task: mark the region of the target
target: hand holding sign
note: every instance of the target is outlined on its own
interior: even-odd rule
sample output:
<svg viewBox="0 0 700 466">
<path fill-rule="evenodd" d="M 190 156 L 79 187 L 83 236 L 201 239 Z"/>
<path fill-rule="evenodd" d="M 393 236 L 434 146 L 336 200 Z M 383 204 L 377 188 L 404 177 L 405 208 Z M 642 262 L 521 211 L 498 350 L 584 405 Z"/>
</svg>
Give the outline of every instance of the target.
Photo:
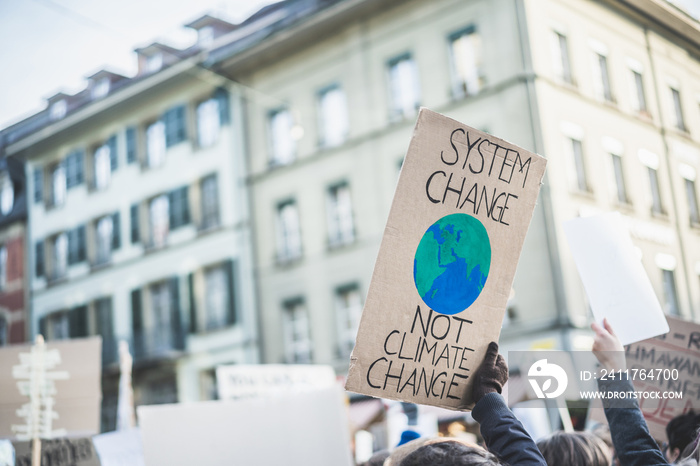
<svg viewBox="0 0 700 466">
<path fill-rule="evenodd" d="M 624 349 L 622 345 L 613 330 L 607 319 L 603 319 L 603 327 L 594 322 L 591 326 L 595 333 L 595 337 L 592 351 L 602 366 L 610 372 L 619 370 L 624 371 L 626 368 Z"/>
<path fill-rule="evenodd" d="M 484 360 L 479 368 L 474 374 L 473 399 L 475 403 L 488 393 L 496 392 L 500 394 L 504 386 L 508 379 L 508 368 L 504 358 L 498 352 L 498 344 L 492 341 L 489 346 Z"/>
</svg>

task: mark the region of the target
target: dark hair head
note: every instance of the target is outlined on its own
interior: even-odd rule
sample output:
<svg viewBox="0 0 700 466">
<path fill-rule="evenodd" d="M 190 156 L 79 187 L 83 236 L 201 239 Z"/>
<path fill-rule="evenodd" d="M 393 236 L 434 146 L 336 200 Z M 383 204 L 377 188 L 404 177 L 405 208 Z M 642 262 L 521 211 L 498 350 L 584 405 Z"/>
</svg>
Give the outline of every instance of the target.
<svg viewBox="0 0 700 466">
<path fill-rule="evenodd" d="M 695 440 L 697 432 L 700 427 L 700 414 L 695 414 L 692 410 L 684 414 L 675 417 L 666 425 L 666 432 L 668 440 L 669 450 L 679 449 L 682 452 L 685 448 Z"/>
<path fill-rule="evenodd" d="M 416 449 L 402 460 L 398 466 L 417 466 L 432 465 L 455 466 L 500 466 L 501 464 L 495 455 L 481 448 L 467 445 L 458 441 L 448 440 L 426 444 Z"/>
<path fill-rule="evenodd" d="M 388 450 L 381 450 L 375 453 L 365 462 L 358 466 L 383 466 L 385 459 L 389 457 L 390 453 Z"/>
<path fill-rule="evenodd" d="M 574 466 L 608 466 L 610 463 L 610 451 L 601 439 L 589 432 L 556 432 L 544 438 L 537 442 L 537 446 L 544 457 L 549 466 L 557 466 L 561 465 Z"/>
</svg>

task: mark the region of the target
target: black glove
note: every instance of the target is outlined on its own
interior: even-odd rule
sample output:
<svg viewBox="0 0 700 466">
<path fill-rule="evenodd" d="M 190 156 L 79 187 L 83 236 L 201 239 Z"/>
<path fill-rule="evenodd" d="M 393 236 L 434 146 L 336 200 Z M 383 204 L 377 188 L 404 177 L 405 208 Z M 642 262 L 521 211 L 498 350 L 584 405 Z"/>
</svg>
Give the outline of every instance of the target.
<svg viewBox="0 0 700 466">
<path fill-rule="evenodd" d="M 508 379 L 508 368 L 503 356 L 498 353 L 498 343 L 491 342 L 488 348 L 484 359 L 481 365 L 474 374 L 473 395 L 473 399 L 476 404 L 485 395 L 492 392 L 502 393 L 502 388 Z"/>
</svg>

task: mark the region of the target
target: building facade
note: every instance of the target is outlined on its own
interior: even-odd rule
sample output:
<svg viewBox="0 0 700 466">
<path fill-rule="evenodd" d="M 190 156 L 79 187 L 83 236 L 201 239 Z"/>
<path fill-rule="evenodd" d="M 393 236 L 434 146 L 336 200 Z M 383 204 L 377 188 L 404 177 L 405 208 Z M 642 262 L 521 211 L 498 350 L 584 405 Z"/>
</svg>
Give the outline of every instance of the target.
<svg viewBox="0 0 700 466">
<path fill-rule="evenodd" d="M 239 124 L 241 111 L 235 104 L 226 80 L 199 67 L 199 44 L 183 52 L 155 43 L 138 51 L 140 69 L 137 77 L 127 78 L 104 71 L 91 77 L 87 89 L 73 96 L 56 95 L 44 112 L 27 121 L 7 129 L 7 155 L 25 160 L 30 197 L 28 205 L 32 308 L 32 334 L 41 333 L 49 340 L 101 335 L 103 340 L 103 430 L 113 429 L 118 389 L 117 341 L 127 340 L 134 358 L 133 382 L 136 405 L 216 398 L 214 369 L 219 364 L 258 363 L 256 309 L 252 273 L 251 236 Z M 203 28 L 213 22 L 204 18 L 194 26 Z M 221 22 L 207 36 L 221 34 Z"/>
<path fill-rule="evenodd" d="M 269 27 L 265 37 L 244 47 L 223 47 L 211 53 L 211 66 L 255 92 L 244 93 L 248 129 L 250 175 L 265 361 L 332 363 L 341 374 L 345 370 L 398 175 L 419 107 L 423 105 L 549 158 L 546 179 L 520 259 L 503 330 L 503 350 L 532 348 L 589 349 L 589 305 L 563 234 L 562 224 L 570 218 L 620 210 L 665 312 L 693 320 L 699 310 L 700 235 L 695 182 L 700 136 L 694 132 L 700 117 L 698 55 L 700 29 L 696 20 L 665 1 L 617 2 L 599 0 L 437 1 L 347 1 L 337 2 L 283 2 L 287 16 L 303 19 Z"/>
</svg>

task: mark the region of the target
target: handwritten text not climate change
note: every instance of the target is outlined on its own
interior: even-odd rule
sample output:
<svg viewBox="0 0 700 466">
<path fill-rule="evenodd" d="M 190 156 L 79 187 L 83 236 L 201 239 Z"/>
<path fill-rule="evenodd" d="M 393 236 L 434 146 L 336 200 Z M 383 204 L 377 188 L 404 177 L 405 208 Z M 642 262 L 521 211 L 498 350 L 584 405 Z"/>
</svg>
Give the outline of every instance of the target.
<svg viewBox="0 0 700 466">
<path fill-rule="evenodd" d="M 383 355 L 370 364 L 366 376 L 367 383 L 375 389 L 390 390 L 395 389 L 397 394 L 443 399 L 463 399 L 463 385 L 469 377 L 469 364 L 474 349 L 464 345 L 472 321 L 463 318 L 438 314 L 431 310 L 425 315 L 417 305 L 410 332 L 393 330 L 386 335 L 383 345 Z M 413 363 L 420 363 L 424 367 L 413 367 Z"/>
<path fill-rule="evenodd" d="M 474 179 L 476 175 L 494 177 L 501 184 L 518 186 L 524 188 L 527 180 L 531 163 L 531 156 L 524 160 L 518 151 L 493 142 L 482 136 L 476 136 L 461 128 L 456 128 L 450 135 L 451 151 L 440 151 L 440 157 L 446 168 L 434 172 L 428 177 L 425 188 L 428 199 L 433 203 L 454 203 L 457 209 L 469 211 L 476 216 L 482 213 L 495 222 L 508 225 L 507 211 L 512 208 L 514 200 L 519 197 L 506 188 L 488 187 L 482 182 Z"/>
</svg>

